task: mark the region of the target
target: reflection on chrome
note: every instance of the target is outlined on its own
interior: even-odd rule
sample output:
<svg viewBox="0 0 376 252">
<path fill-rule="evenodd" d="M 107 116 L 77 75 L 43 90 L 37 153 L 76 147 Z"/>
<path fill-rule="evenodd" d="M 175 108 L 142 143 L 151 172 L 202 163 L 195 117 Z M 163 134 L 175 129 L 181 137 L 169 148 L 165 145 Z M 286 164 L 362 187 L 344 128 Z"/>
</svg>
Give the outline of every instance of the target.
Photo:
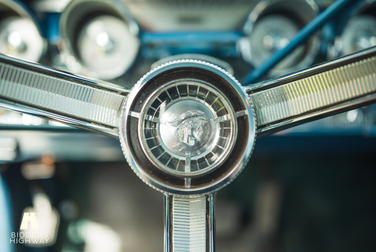
<svg viewBox="0 0 376 252">
<path fill-rule="evenodd" d="M 303 27 L 315 18 L 319 12 L 319 8 L 316 2 L 307 0 L 294 0 L 290 1 L 272 0 L 263 0 L 254 5 L 243 28 L 246 37 L 240 40 L 239 44 L 243 58 L 256 67 L 260 65 L 276 51 L 284 48 L 298 32 Z M 276 76 L 307 67 L 314 61 L 318 51 L 318 36 L 316 35 L 304 45 L 298 48 L 291 54 L 279 63 L 270 73 L 271 76 Z"/>
<path fill-rule="evenodd" d="M 38 62 L 41 58 L 45 50 L 46 45 L 36 22 L 24 7 L 14 1 L 10 1 L 0 0 L 0 9 L 2 17 L 0 19 L 0 53 L 6 54 L 18 58 L 29 61 Z"/>
<path fill-rule="evenodd" d="M 105 16 L 100 16 L 89 21 L 82 29 L 79 33 L 77 41 L 77 50 L 79 53 L 78 58 L 82 59 L 82 64 L 89 70 L 92 76 L 102 79 L 113 79 L 123 74 L 129 67 L 132 63 L 138 51 L 138 40 L 130 32 L 124 21 L 116 17 L 107 15 Z"/>
<path fill-rule="evenodd" d="M 91 80 L 47 67 L 0 55 L 0 106 L 17 111 L 17 114 L 0 111 L 0 122 L 7 131 L 0 137 L 0 162 L 16 162 L 20 148 L 30 153 L 20 167 L 20 178 L 31 186 L 33 206 L 24 209 L 19 232 L 31 232 L 31 236 L 38 230 L 43 229 L 43 246 L 55 243 L 60 217 L 53 203 L 41 186 L 55 180 L 64 180 L 67 173 L 63 164 L 55 164 L 56 160 L 86 160 L 107 162 L 120 161 L 124 155 L 132 169 L 141 180 L 165 196 L 165 252 L 182 251 L 214 251 L 214 193 L 231 183 L 248 164 L 257 137 L 286 129 L 298 124 L 341 112 L 345 113 L 331 118 L 345 126 L 363 125 L 368 114 L 358 107 L 376 102 L 376 47 L 278 78 L 243 87 L 226 69 L 238 75 L 246 74 L 254 66 L 259 65 L 272 54 L 288 45 L 297 32 L 318 14 L 318 6 L 314 0 L 262 0 L 256 3 L 248 16 L 246 23 L 233 24 L 248 10 L 249 2 L 236 5 L 238 16 L 222 27 L 227 17 L 210 12 L 207 19 L 193 12 L 186 15 L 176 14 L 179 25 L 159 23 L 145 25 L 149 17 L 139 21 L 144 25 L 140 37 L 137 25 L 121 1 L 77 0 L 71 2 L 62 14 L 60 24 L 62 39 L 55 52 L 72 71 L 90 76 L 117 81 L 139 79 L 131 91 L 105 82 Z M 118 252 L 127 245 L 113 229 L 101 223 L 87 220 L 76 199 L 62 199 L 59 206 L 61 217 L 66 223 L 69 240 L 86 252 L 109 251 Z M 258 245 L 278 228 L 275 224 L 282 194 L 279 183 L 273 180 L 262 183 L 257 202 L 253 233 L 260 234 L 251 243 Z M 318 53 L 317 35 L 280 64 L 272 75 L 310 65 Z M 109 139 L 93 134 L 64 135 L 59 132 L 18 132 L 16 125 L 28 126 L 20 129 L 48 129 L 43 126 L 56 124 L 49 119 L 114 137 L 109 145 L 102 144 Z M 357 50 L 373 45 L 372 17 L 363 14 L 361 24 L 351 39 L 353 49 Z M 99 193 L 97 180 L 89 187 L 100 204 L 88 206 L 98 212 L 99 218 L 104 217 L 102 206 L 112 205 L 110 194 L 124 195 L 127 190 L 112 187 L 114 181 L 112 176 L 105 193 Z M 4 39 L 11 50 L 20 54 L 28 49 L 28 44 L 21 31 L 4 28 L 8 33 Z M 207 11 L 189 1 L 160 1 L 169 3 L 173 9 L 181 5 L 200 10 L 201 15 Z M 188 29 L 206 24 L 198 30 L 220 27 L 227 29 L 204 34 Z M 134 202 L 148 198 L 138 190 L 129 190 Z M 186 33 L 160 33 L 174 27 L 181 27 Z M 110 209 L 124 214 L 130 204 L 124 201 L 122 207 Z M 221 1 L 222 7 L 215 13 L 221 13 L 231 1 Z M 128 79 L 128 74 L 137 68 L 138 73 Z M 133 212 L 129 215 L 135 223 L 139 222 Z M 140 78 L 151 65 L 156 67 Z M 103 177 L 110 173 L 108 169 L 99 174 Z M 196 53 L 218 56 L 220 60 Z M 105 212 L 120 226 L 110 212 Z M 232 64 L 221 64 L 222 58 Z M 240 215 L 235 205 L 232 212 Z M 240 227 L 229 224 L 233 231 Z M 123 177 L 118 176 L 120 183 L 124 184 Z M 210 20 L 222 21 L 211 25 Z M 136 63 L 136 57 L 145 61 Z M 13 236 L 18 243 L 20 236 Z"/>
<path fill-rule="evenodd" d="M 353 106 L 358 105 L 371 103 L 375 100 L 376 82 L 375 70 L 376 62 L 376 47 L 363 51 L 368 53 L 368 57 L 364 59 L 363 53 L 353 54 L 301 72 L 298 78 L 293 74 L 267 81 L 248 87 L 248 92 L 256 110 L 259 133 L 264 133 L 278 131 L 286 127 L 308 121 L 321 116 L 330 114 L 334 110 L 344 110 Z M 336 67 L 339 63 L 342 67 Z M 282 83 L 278 85 L 274 84 Z"/>
<path fill-rule="evenodd" d="M 252 54 L 252 58 L 255 63 L 255 65 L 259 65 L 267 59 L 276 51 L 282 49 L 289 43 L 291 38 L 299 31 L 299 28 L 292 20 L 281 15 L 268 15 L 260 20 L 253 28 L 252 35 L 249 42 L 251 47 Z M 287 69 L 293 67 L 299 59 L 303 56 L 304 52 L 304 48 L 300 47 L 290 56 L 280 64 L 276 66 L 276 69 Z"/>
<path fill-rule="evenodd" d="M 253 110 L 246 94 L 236 79 L 219 67 L 206 62 L 194 60 L 179 60 L 164 64 L 152 70 L 139 81 L 132 90 L 122 111 L 122 116 L 120 128 L 120 139 L 124 154 L 133 169 L 140 178 L 150 186 L 167 193 L 177 195 L 197 196 L 213 192 L 224 186 L 233 180 L 243 168 L 252 151 L 255 138 L 255 124 Z M 247 133 L 241 136 L 238 131 Z M 224 95 L 231 92 L 232 96 Z M 234 152 L 236 143 L 238 147 Z"/>
<path fill-rule="evenodd" d="M 184 81 L 168 84 L 158 91 L 155 98 L 151 99 L 146 103 L 144 113 L 141 113 L 140 118 L 146 118 L 145 122 L 140 121 L 140 125 L 143 130 L 141 137 L 143 146 L 151 160 L 167 171 L 175 173 L 183 174 L 188 176 L 208 171 L 216 167 L 222 162 L 225 157 L 227 150 L 232 147 L 236 126 L 234 113 L 227 100 L 219 90 L 205 83 L 188 80 Z"/>
<path fill-rule="evenodd" d="M 345 55 L 359 51 L 376 45 L 376 17 L 369 15 L 361 15 L 351 18 L 350 20 L 341 36 L 342 46 L 342 53 Z"/>
<path fill-rule="evenodd" d="M 63 12 L 60 19 L 60 31 L 62 38 L 60 48 L 63 62 L 71 71 L 87 76 L 107 80 L 113 80 L 124 74 L 133 64 L 139 50 L 138 26 L 123 5 L 118 6 L 118 1 L 84 0 L 79 1 L 71 1 Z"/>
</svg>

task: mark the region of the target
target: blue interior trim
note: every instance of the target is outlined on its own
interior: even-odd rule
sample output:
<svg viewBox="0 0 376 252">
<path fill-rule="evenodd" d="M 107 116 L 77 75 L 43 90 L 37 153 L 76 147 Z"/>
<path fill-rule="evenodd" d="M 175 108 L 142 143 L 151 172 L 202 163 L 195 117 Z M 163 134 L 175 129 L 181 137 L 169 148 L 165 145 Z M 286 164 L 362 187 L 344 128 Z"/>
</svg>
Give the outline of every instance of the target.
<svg viewBox="0 0 376 252">
<path fill-rule="evenodd" d="M 363 1 L 349 0 L 338 0 L 331 5 L 301 30 L 300 30 L 286 47 L 275 52 L 274 54 L 258 67 L 256 68 L 246 76 L 242 82 L 244 84 L 248 84 L 256 82 L 258 80 L 288 55 L 299 46 L 305 42 L 328 21 L 333 18 L 342 11 L 346 10 Z"/>
</svg>

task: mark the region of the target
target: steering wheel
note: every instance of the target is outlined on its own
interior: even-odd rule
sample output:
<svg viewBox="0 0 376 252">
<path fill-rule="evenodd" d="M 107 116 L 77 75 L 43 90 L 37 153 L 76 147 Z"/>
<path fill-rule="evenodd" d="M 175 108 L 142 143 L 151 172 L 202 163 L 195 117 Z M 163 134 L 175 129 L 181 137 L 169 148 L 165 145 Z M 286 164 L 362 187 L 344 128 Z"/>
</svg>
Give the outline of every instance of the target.
<svg viewBox="0 0 376 252">
<path fill-rule="evenodd" d="M 163 63 L 144 75 L 131 90 L 105 82 L 91 80 L 44 66 L 0 55 L 0 107 L 54 120 L 83 129 L 100 133 L 119 139 L 125 157 L 131 168 L 143 182 L 165 195 L 165 234 L 164 251 L 214 251 L 214 193 L 232 182 L 244 168 L 252 154 L 257 138 L 300 124 L 376 102 L 376 46 L 347 56 L 288 75 L 259 83 L 243 86 L 227 71 L 209 62 L 190 58 Z"/>
</svg>

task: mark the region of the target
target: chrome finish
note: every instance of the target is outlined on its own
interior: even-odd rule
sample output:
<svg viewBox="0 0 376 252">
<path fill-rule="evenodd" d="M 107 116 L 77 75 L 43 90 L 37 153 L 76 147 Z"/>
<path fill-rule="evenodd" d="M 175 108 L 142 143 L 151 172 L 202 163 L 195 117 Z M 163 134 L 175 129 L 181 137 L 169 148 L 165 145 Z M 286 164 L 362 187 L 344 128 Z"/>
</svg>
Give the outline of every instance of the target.
<svg viewBox="0 0 376 252">
<path fill-rule="evenodd" d="M 346 23 L 340 36 L 336 37 L 333 45 L 329 46 L 327 55 L 328 59 L 332 59 L 336 58 L 340 56 L 346 55 L 357 52 L 361 50 L 369 48 L 376 45 L 376 16 L 374 15 L 374 11 L 376 7 L 376 2 L 371 0 L 372 1 L 359 1 L 355 8 L 353 8 L 349 14 L 347 14 L 351 16 L 346 18 L 347 23 Z"/>
<path fill-rule="evenodd" d="M 255 66 L 260 65 L 276 51 L 285 47 L 299 30 L 315 18 L 319 12 L 319 8 L 316 2 L 312 0 L 293 0 L 289 1 L 275 0 L 264 0 L 258 2 L 252 9 L 244 26 L 243 30 L 246 35 L 239 43 L 243 58 Z M 303 46 L 298 48 L 291 54 L 278 64 L 271 72 L 272 77 L 278 75 L 307 67 L 313 62 L 319 48 L 319 37 L 316 35 Z"/>
<path fill-rule="evenodd" d="M 255 108 L 258 125 L 258 133 L 262 134 L 267 134 L 305 122 L 353 108 L 368 104 L 372 102 L 376 101 L 376 46 L 369 49 L 335 60 L 289 75 L 272 80 L 253 85 L 246 87 Z"/>
<path fill-rule="evenodd" d="M 78 127 L 107 134 L 114 136 L 118 135 L 118 127 L 120 111 L 128 91 L 108 83 L 91 81 L 56 70 L 36 64 L 21 61 L 6 56 L 0 55 L 0 106 L 6 108 L 63 122 Z"/>
<path fill-rule="evenodd" d="M 250 37 L 249 36 L 250 42 L 252 58 L 256 66 L 262 64 L 262 62 L 269 58 L 275 51 L 282 49 L 286 46 L 299 30 L 299 27 L 293 21 L 288 18 L 281 15 L 274 14 L 276 15 L 269 15 L 261 19 L 255 26 Z M 287 69 L 295 65 L 298 60 L 303 56 L 305 48 L 301 47 L 297 50 L 290 56 L 280 64 L 275 69 Z"/>
<path fill-rule="evenodd" d="M 238 26 L 246 17 L 252 6 L 257 0 L 230 0 L 212 1 L 192 0 L 188 1 L 184 0 L 176 0 L 172 1 L 168 0 L 144 0 L 140 1 L 130 0 L 121 0 L 126 5 L 142 27 L 146 30 L 161 32 L 189 31 L 222 31 L 235 30 Z"/>
<path fill-rule="evenodd" d="M 224 61 L 211 56 L 206 55 L 202 54 L 178 54 L 180 55 L 175 55 L 163 58 L 157 61 L 152 64 L 151 69 L 153 69 L 161 65 L 172 61 L 188 59 L 192 59 L 207 62 L 217 66 L 225 70 L 232 75 L 234 75 L 234 71 L 231 65 Z"/>
<path fill-rule="evenodd" d="M 63 61 L 71 71 L 87 76 L 107 80 L 114 79 L 124 74 L 133 63 L 139 50 L 138 26 L 124 5 L 118 1 L 110 0 L 75 0 L 70 2 L 62 14 L 60 20 L 60 30 L 62 38 L 60 47 Z"/>
<path fill-rule="evenodd" d="M 376 17 L 369 15 L 358 15 L 360 16 L 355 16 L 350 19 L 343 32 L 341 36 L 342 53 L 345 55 L 359 51 L 376 45 Z"/>
<path fill-rule="evenodd" d="M 255 138 L 255 124 L 252 106 L 244 90 L 234 78 L 222 69 L 209 63 L 195 60 L 178 60 L 161 65 L 144 76 L 134 87 L 127 98 L 127 102 L 123 110 L 120 128 L 120 139 L 125 157 L 136 174 L 148 185 L 165 193 L 176 195 L 199 195 L 212 193 L 231 182 L 240 172 L 247 162 L 253 149 Z M 204 73 L 212 79 L 209 83 L 204 80 L 193 77 Z M 248 132 L 237 136 L 239 121 Z M 227 165 L 223 165 L 231 155 L 235 155 Z M 224 95 L 223 90 L 227 93 L 231 93 L 231 97 Z M 138 132 L 136 137 L 135 133 L 136 127 Z M 163 77 L 162 81 L 155 80 Z M 234 104 L 238 107 L 235 111 Z M 216 175 L 210 176 L 215 171 Z M 235 152 L 236 143 L 238 147 Z"/>
<path fill-rule="evenodd" d="M 167 84 L 155 92 L 145 104 L 142 110 L 143 112 L 140 117 L 145 119 L 139 121 L 140 137 L 143 149 L 147 155 L 156 166 L 168 172 L 186 176 L 192 176 L 208 172 L 221 164 L 233 148 L 237 130 L 237 125 L 235 119 L 235 114 L 228 101 L 220 91 L 208 83 L 203 83 L 187 80 L 183 80 Z M 222 123 L 218 120 L 226 116 Z"/>
<path fill-rule="evenodd" d="M 0 12 L 3 14 L 0 18 L 0 53 L 2 53 L 28 61 L 38 62 L 41 58 L 46 49 L 47 44 L 46 43 L 42 36 L 36 21 L 35 21 L 30 13 L 20 4 L 15 1 L 5 0 L 0 0 Z"/>
<path fill-rule="evenodd" d="M 95 82 L 35 64 L 25 62 L 0 55 L 0 104 L 4 107 L 57 120 L 80 127 L 116 136 L 119 129 L 123 152 L 133 170 L 148 185 L 166 194 L 165 225 L 165 251 L 214 251 L 214 228 L 213 193 L 230 183 L 246 165 L 251 154 L 256 138 L 256 117 L 258 121 L 258 132 L 265 134 L 287 127 L 356 106 L 376 101 L 376 47 L 337 60 L 283 77 L 251 86 L 247 88 L 248 96 L 240 85 L 232 76 L 222 69 L 209 63 L 195 60 L 185 60 L 170 62 L 158 67 L 147 74 L 136 84 L 125 102 L 128 91 L 105 82 Z M 184 157 L 183 173 L 179 174 L 171 172 L 158 164 L 143 165 L 145 161 L 156 159 L 147 157 L 153 147 L 144 145 L 144 150 L 141 146 L 142 141 L 146 140 L 146 124 L 154 125 L 159 124 L 156 135 L 172 154 Z M 192 174 L 191 165 L 194 157 L 202 147 L 197 143 L 204 142 L 202 153 L 212 148 L 212 143 L 218 142 L 218 132 L 232 122 L 232 131 L 239 134 L 230 133 L 225 148 L 227 152 L 223 158 L 223 162 L 215 160 L 213 165 L 202 173 Z M 134 144 L 130 136 L 142 138 L 136 140 L 141 148 L 133 149 Z M 200 89 L 207 90 L 204 100 L 198 94 Z M 200 74 L 215 79 L 211 81 L 199 79 Z M 175 87 L 177 98 L 173 98 L 173 93 L 167 92 Z M 184 149 L 175 149 L 175 144 L 184 144 Z M 167 78 L 170 72 L 172 80 L 163 81 L 160 77 Z M 199 183 L 205 175 L 209 182 Z M 142 161 L 136 155 L 142 153 L 145 157 Z M 160 96 L 165 92 L 170 101 Z M 212 102 L 207 102 L 212 92 Z M 157 100 L 159 104 L 151 111 Z M 170 131 L 176 138 L 168 136 Z M 224 109 L 227 113 L 218 115 Z M 156 172 L 163 175 L 155 177 Z M 182 93 L 180 87 L 186 88 Z M 194 92 L 190 92 L 192 86 Z"/>
<path fill-rule="evenodd" d="M 37 11 L 42 12 L 55 13 L 59 13 L 63 11 L 66 7 L 72 0 L 36 0 L 32 2 L 32 5 Z"/>
<path fill-rule="evenodd" d="M 194 198 L 183 198 L 175 196 L 165 196 L 165 208 L 166 206 L 165 215 L 165 252 L 180 252 L 184 251 L 207 252 L 214 252 L 214 227 L 213 194 Z"/>
<path fill-rule="evenodd" d="M 23 105 L 19 103 L 6 100 L 0 98 L 0 107 L 3 108 L 19 112 L 26 114 L 56 121 L 75 127 L 91 131 L 118 138 L 118 131 L 112 128 L 104 126 L 94 124 L 89 122 L 85 122 L 68 116 L 65 116 L 54 113 L 49 112 L 43 109 L 39 109 L 35 107 L 27 106 Z M 53 130 L 58 130 L 56 131 L 62 130 L 62 127 L 56 126 L 48 126 L 39 128 L 37 127 L 22 127 L 22 126 L 17 129 L 28 130 L 38 129 Z M 8 126 L 12 128 L 18 128 L 14 125 Z"/>
</svg>

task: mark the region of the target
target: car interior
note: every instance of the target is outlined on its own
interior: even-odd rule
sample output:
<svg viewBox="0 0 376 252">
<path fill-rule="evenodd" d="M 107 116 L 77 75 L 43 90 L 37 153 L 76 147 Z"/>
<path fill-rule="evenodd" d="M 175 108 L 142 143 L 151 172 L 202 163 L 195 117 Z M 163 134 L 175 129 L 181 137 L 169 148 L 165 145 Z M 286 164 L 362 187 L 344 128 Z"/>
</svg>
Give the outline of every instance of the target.
<svg viewBox="0 0 376 252">
<path fill-rule="evenodd" d="M 266 121 L 262 129 L 256 100 L 243 97 L 264 91 L 263 86 L 311 73 L 330 60 L 336 68 L 343 59 L 376 55 L 376 1 L 350 1 L 349 0 L 0 0 L 0 252 L 125 252 L 126 251 L 368 252 L 376 249 L 376 106 L 373 91 L 369 93 L 369 101 L 273 130 Z M 131 92 L 124 104 L 132 99 L 146 107 L 158 100 L 162 103 L 162 94 L 153 100 L 138 100 L 134 92 L 148 94 L 141 81 L 170 64 L 208 62 L 205 67 L 239 80 L 239 90 L 246 103 L 252 102 L 258 122 L 256 143 L 246 150 L 249 155 L 254 150 L 240 175 L 229 184 L 209 192 L 214 203 L 213 244 L 201 250 L 193 246 L 181 249 L 169 237 L 167 214 L 169 189 L 144 179 L 133 163 L 133 154 L 126 155 L 127 139 L 124 142 L 113 136 L 132 134 L 98 127 L 95 129 L 26 109 L 26 100 L 18 108 L 2 93 L 7 68 L 1 66 L 11 61 L 14 66 L 26 66 L 39 74 L 50 73 L 57 80 L 75 80 L 77 83 L 91 82 L 100 86 L 100 90 L 117 90 L 119 97 L 122 92 Z M 171 151 L 177 144 L 171 140 L 167 129 L 166 137 L 163 128 L 179 126 L 176 135 L 184 146 L 191 146 L 204 137 L 211 108 L 188 102 L 193 82 L 187 86 L 187 104 L 170 108 L 184 110 L 184 106 L 196 106 L 204 112 L 195 115 L 190 109 L 179 121 L 162 122 L 164 114 L 150 124 L 161 122 L 162 143 Z M 222 99 L 223 110 L 227 110 L 234 104 L 230 97 L 218 98 L 225 87 L 221 84 L 205 87 L 218 96 L 216 99 Z M 139 148 L 157 166 L 163 153 L 154 154 L 148 141 Z M 245 139 L 248 135 L 241 125 L 218 123 L 222 127 L 232 127 L 232 136 Z M 39 230 L 29 237 L 22 233 L 24 222 L 33 229 L 32 213 L 35 212 Z M 358 71 L 360 74 L 369 70 L 372 78 L 376 78 L 376 63 Z M 222 165 L 222 154 L 215 155 L 207 167 Z M 191 154 L 186 151 L 181 154 L 186 160 L 181 172 L 187 172 Z M 297 37 L 317 24 L 317 29 L 299 42 Z M 27 74 L 14 72 L 19 82 L 26 81 Z M 129 120 L 143 116 L 129 109 Z M 22 95 L 21 88 L 15 87 L 8 95 Z M 338 88 L 327 96 L 341 97 L 342 91 Z M 64 101 L 74 109 L 82 103 Z M 201 166 L 197 160 L 197 170 L 192 179 L 200 175 Z M 287 53 L 284 50 L 294 43 L 299 43 Z M 122 105 L 117 96 L 107 98 Z M 324 17 L 337 8 L 340 10 L 331 16 Z M 287 56 L 271 62 L 285 52 Z M 171 191 L 174 198 L 180 191 Z M 199 85 L 195 100 L 199 99 Z M 178 159 L 176 173 L 179 173 Z M 25 242 L 34 239 L 39 242 Z"/>
</svg>

